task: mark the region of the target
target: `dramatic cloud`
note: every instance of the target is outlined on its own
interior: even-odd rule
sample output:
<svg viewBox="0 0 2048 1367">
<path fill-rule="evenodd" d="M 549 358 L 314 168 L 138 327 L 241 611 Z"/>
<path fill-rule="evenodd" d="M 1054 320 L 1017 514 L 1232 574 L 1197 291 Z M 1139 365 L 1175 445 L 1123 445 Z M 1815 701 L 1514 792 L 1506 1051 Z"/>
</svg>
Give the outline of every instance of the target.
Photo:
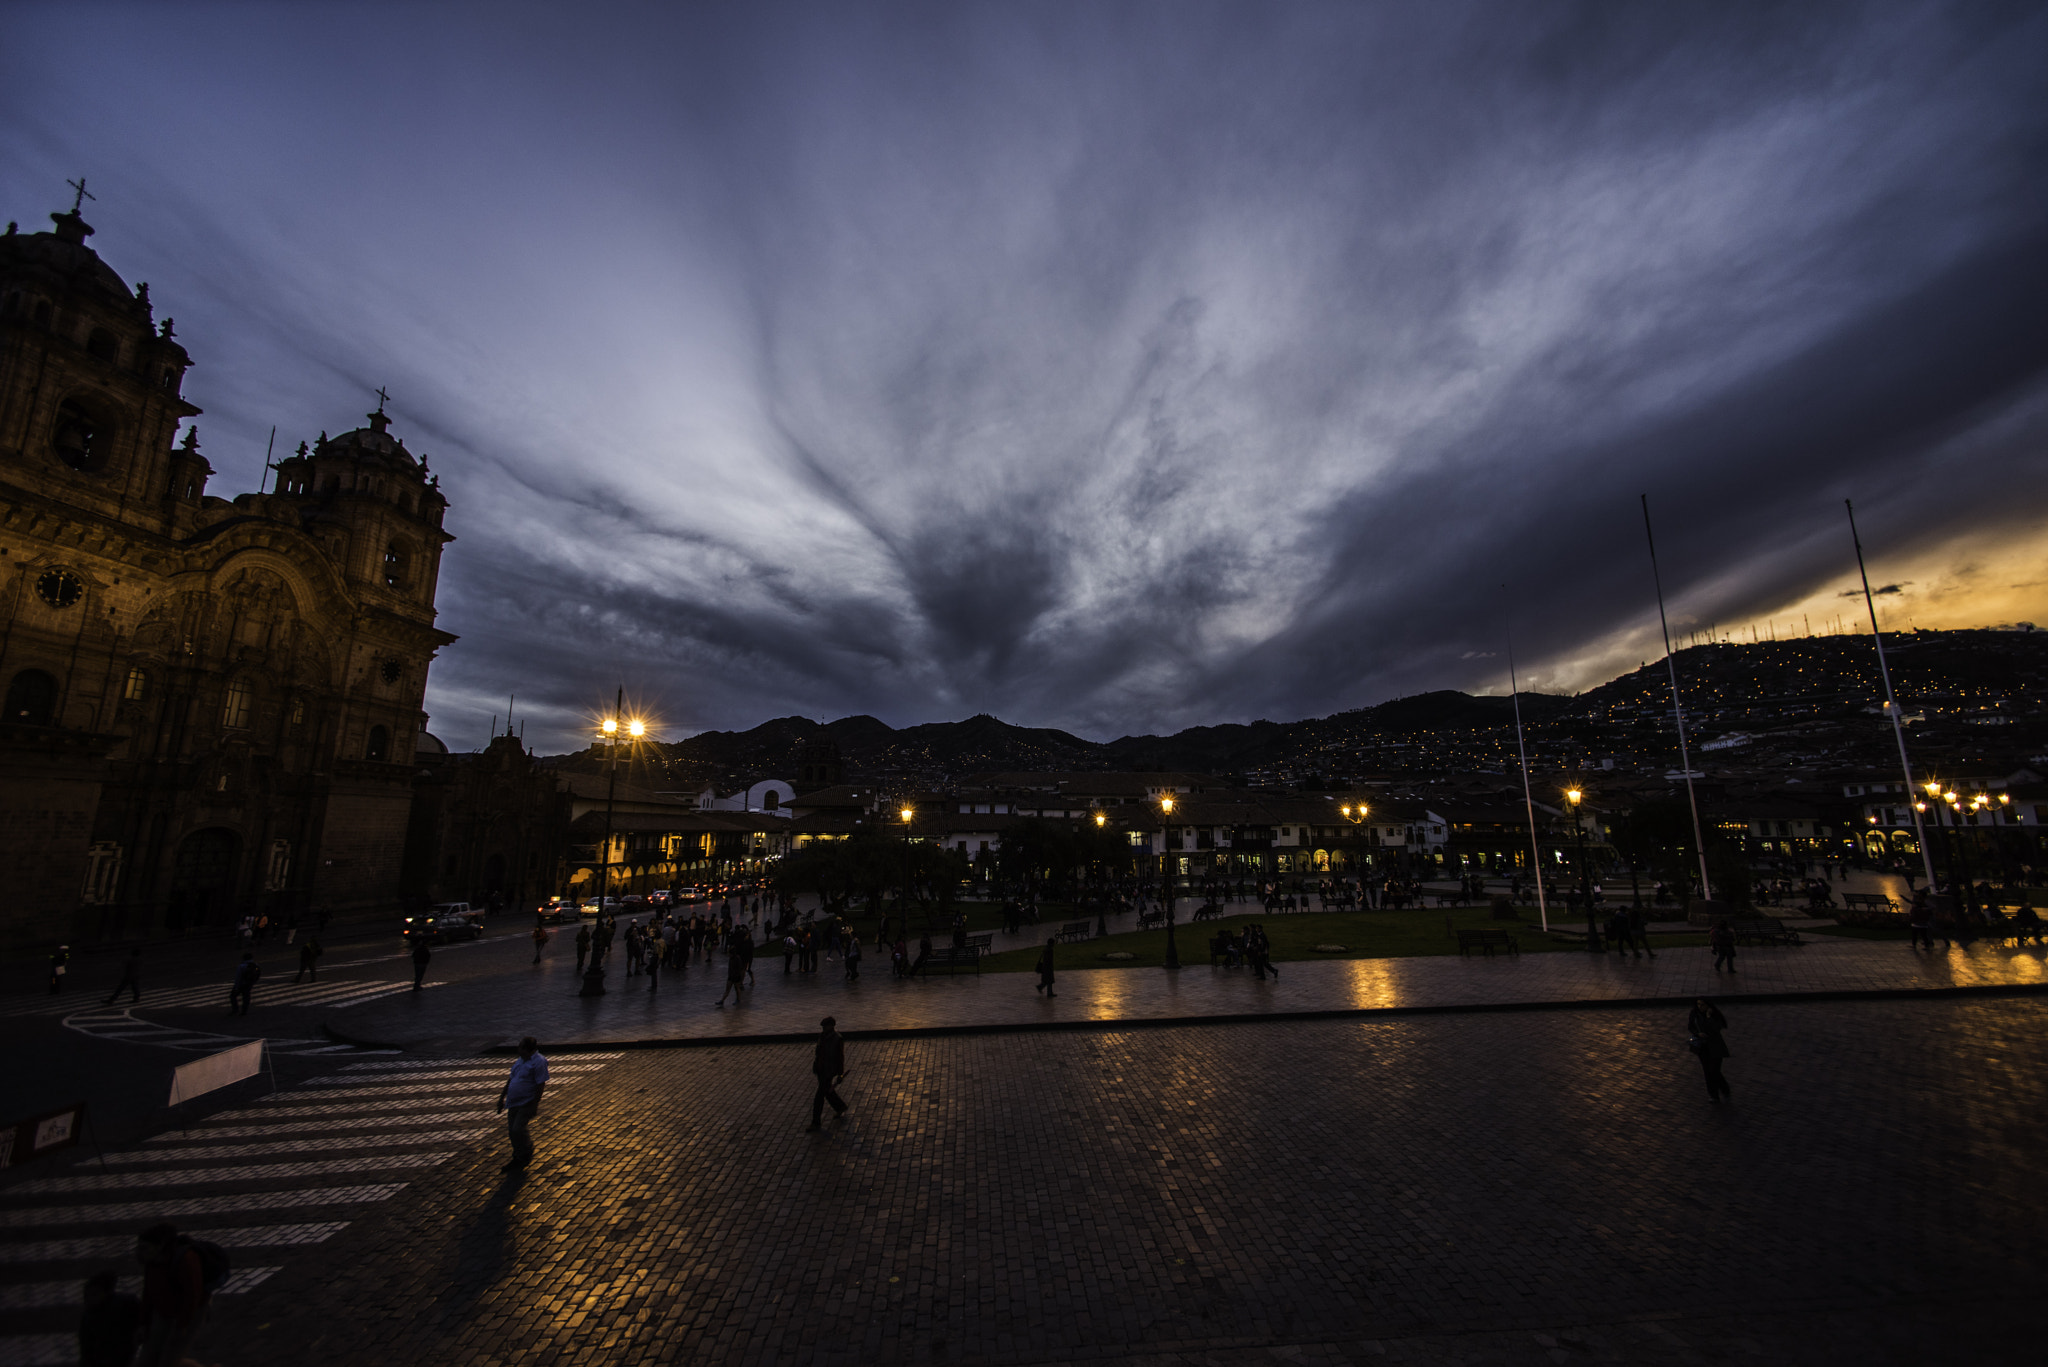
<svg viewBox="0 0 2048 1367">
<path fill-rule="evenodd" d="M 2048 15 L 2034 5 L 1519 5 L 578 7 L 12 7 L 0 53 L 0 195 L 25 222 L 58 205 L 65 176 L 91 176 L 101 253 L 153 292 L 201 363 L 189 383 L 224 491 L 254 486 L 269 425 L 291 442 L 358 424 L 373 386 L 389 384 L 399 432 L 430 455 L 453 501 L 442 623 L 463 637 L 434 670 L 435 729 L 467 747 L 513 692 L 552 746 L 620 680 L 677 729 L 869 710 L 894 724 L 987 712 L 1095 735 L 1328 711 L 1430 687 L 1502 688 L 1509 628 L 1526 687 L 1575 687 L 1658 650 L 1638 495 L 1648 493 L 1675 631 L 1818 628 L 1856 578 L 1841 500 L 1852 497 L 1887 609 L 1925 626 L 2048 616 L 2042 521 L 2048 510 Z"/>
</svg>

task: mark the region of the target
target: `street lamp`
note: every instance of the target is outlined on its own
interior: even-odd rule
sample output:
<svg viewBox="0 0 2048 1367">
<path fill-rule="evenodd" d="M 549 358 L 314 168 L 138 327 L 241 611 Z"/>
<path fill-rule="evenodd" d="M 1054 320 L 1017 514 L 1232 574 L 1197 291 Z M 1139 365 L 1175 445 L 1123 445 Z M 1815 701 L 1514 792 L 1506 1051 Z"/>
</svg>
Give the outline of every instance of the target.
<svg viewBox="0 0 2048 1367">
<path fill-rule="evenodd" d="M 1170 828 L 1162 822 L 1161 884 L 1167 937 L 1165 968 L 1176 970 L 1182 967 L 1177 952 L 1172 881 L 1170 872 L 1172 855 L 1167 849 Z M 1161 797 L 1162 818 L 1170 818 L 1175 804 L 1173 796 L 1168 794 Z"/>
<path fill-rule="evenodd" d="M 599 730 L 608 750 L 608 777 L 605 825 L 601 849 L 598 906 L 598 923 L 602 925 L 606 915 L 614 820 L 618 750 L 622 728 L 635 743 L 646 735 L 646 723 L 640 719 L 622 719 L 619 715 L 623 710 L 623 687 L 616 696 L 614 714 L 602 719 Z M 579 995 L 589 997 L 605 995 L 603 954 L 592 953 Z"/>
<path fill-rule="evenodd" d="M 1105 937 L 1109 934 L 1106 923 L 1106 900 L 1103 895 L 1098 876 L 1094 894 L 1098 909 L 1097 936 Z M 1093 812 L 1093 819 L 1099 835 L 1104 831 L 1107 819 L 1106 813 L 1098 809 Z M 1099 859 L 1095 861 L 1099 872 Z"/>
<path fill-rule="evenodd" d="M 905 854 L 905 881 L 903 891 L 903 931 L 907 934 L 912 884 L 914 880 L 912 845 L 912 825 L 914 817 L 914 807 L 906 802 L 899 810 L 899 817 L 902 822 Z"/>
<path fill-rule="evenodd" d="M 1588 918 L 1587 951 L 1604 953 L 1604 947 L 1600 938 L 1595 911 L 1591 896 L 1589 875 L 1585 865 L 1584 828 L 1580 809 L 1583 797 L 1581 789 L 1573 788 L 1565 793 L 1572 814 L 1575 836 L 1575 858 L 1581 883 L 1581 894 Z"/>
</svg>

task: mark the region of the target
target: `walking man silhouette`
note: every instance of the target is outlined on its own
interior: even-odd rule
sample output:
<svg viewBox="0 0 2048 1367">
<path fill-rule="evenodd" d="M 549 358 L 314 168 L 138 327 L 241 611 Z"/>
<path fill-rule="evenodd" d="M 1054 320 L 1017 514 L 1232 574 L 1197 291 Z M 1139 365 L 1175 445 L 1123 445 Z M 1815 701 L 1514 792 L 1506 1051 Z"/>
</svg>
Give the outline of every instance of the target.
<svg viewBox="0 0 2048 1367">
<path fill-rule="evenodd" d="M 821 1031 L 815 1050 L 812 1070 L 816 1085 L 813 1102 L 813 1116 L 809 1129 L 813 1131 L 820 1129 L 824 1105 L 830 1103 L 836 1115 L 844 1115 L 848 1108 L 834 1088 L 846 1073 L 843 1037 L 836 1032 L 836 1018 L 828 1016 L 821 1020 Z"/>
</svg>

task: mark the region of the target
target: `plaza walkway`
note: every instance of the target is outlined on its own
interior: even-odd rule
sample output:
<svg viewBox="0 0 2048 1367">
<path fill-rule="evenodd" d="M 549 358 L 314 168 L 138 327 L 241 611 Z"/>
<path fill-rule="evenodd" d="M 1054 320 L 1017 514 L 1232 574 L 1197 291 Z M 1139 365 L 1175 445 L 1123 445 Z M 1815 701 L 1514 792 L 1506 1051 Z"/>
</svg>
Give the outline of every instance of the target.
<svg viewBox="0 0 2048 1367">
<path fill-rule="evenodd" d="M 1985 946 L 1916 952 L 1904 943 L 1812 936 L 1805 946 L 1741 950 L 1735 974 L 1715 973 L 1706 948 L 1663 949 L 1654 960 L 1561 951 L 1489 958 L 1445 956 L 1284 963 L 1277 979 L 1259 982 L 1247 970 L 1213 968 L 1200 956 L 1177 972 L 1154 968 L 1091 968 L 1060 971 L 1054 1001 L 1037 994 L 1030 974 L 996 973 L 898 981 L 872 956 L 859 982 L 846 982 L 841 964 L 826 959 L 816 974 L 784 974 L 781 955 L 756 960 L 758 985 L 721 1009 L 712 1003 L 724 984 L 724 963 L 665 972 L 651 994 L 644 977 L 625 977 L 623 956 L 615 956 L 604 998 L 579 998 L 571 958 L 447 985 L 437 992 L 392 996 L 333 1014 L 333 1028 L 361 1041 L 410 1045 L 433 1039 L 508 1042 L 530 1032 L 551 1046 L 786 1038 L 815 1032 L 820 1017 L 832 1013 L 846 1031 L 910 1033 L 972 1029 L 1010 1030 L 1120 1022 L 1179 1022 L 1335 1014 L 1682 1001 L 1698 995 L 1753 998 L 1912 992 L 1946 989 L 2048 988 L 2048 950 Z"/>
</svg>

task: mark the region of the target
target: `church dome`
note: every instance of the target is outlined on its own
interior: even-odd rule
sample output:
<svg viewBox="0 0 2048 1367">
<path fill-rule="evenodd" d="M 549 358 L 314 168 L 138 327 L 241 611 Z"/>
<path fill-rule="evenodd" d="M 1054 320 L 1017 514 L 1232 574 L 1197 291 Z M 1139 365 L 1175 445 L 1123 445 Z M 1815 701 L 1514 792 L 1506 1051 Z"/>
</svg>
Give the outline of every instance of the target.
<svg viewBox="0 0 2048 1367">
<path fill-rule="evenodd" d="M 10 232 L 0 239 L 0 269 L 21 276 L 40 276 L 53 291 L 85 289 L 104 295 L 108 301 L 133 307 L 133 294 L 122 278 L 83 242 L 94 230 L 75 214 L 52 214 L 57 231 L 32 233 Z"/>
<path fill-rule="evenodd" d="M 431 733 L 423 731 L 418 736 L 415 746 L 415 754 L 420 755 L 431 754 L 444 755 L 448 753 L 446 745 Z"/>
<path fill-rule="evenodd" d="M 417 461 L 398 439 L 388 434 L 389 416 L 380 410 L 368 415 L 369 422 L 367 426 L 345 432 L 322 443 L 315 455 L 346 455 L 359 459 L 378 456 L 400 460 L 410 465 L 418 465 Z"/>
</svg>

